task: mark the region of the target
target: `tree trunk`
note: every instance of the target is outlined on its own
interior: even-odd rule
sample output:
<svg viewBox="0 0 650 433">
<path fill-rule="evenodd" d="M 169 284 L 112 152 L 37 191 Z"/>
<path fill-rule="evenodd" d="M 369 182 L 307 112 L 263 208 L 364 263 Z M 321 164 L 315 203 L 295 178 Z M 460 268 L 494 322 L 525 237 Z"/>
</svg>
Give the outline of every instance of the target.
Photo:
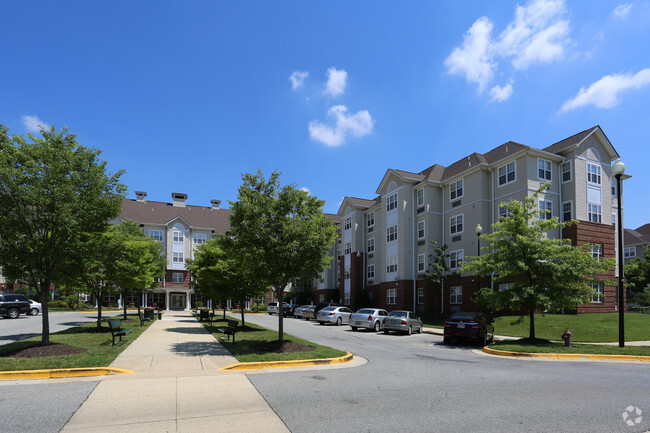
<svg viewBox="0 0 650 433">
<path fill-rule="evenodd" d="M 98 306 L 97 319 L 97 329 L 101 328 L 102 312 L 102 306 L 103 292 L 100 290 L 97 295 L 97 297 L 96 301 Z"/>
<path fill-rule="evenodd" d="M 530 307 L 529 316 L 529 340 L 534 341 L 536 337 L 535 334 L 534 315 L 535 311 L 534 307 Z"/>
<path fill-rule="evenodd" d="M 127 321 L 127 305 L 126 298 L 127 300 L 126 291 L 125 291 L 123 292 L 122 293 L 123 311 L 123 320 Z"/>
<path fill-rule="evenodd" d="M 241 326 L 244 327 L 245 325 L 245 321 L 244 306 L 244 302 L 242 301 L 240 301 L 241 320 Z"/>
<path fill-rule="evenodd" d="M 42 340 L 41 345 L 46 346 L 50 344 L 49 325 L 49 308 L 48 306 L 50 281 L 40 281 L 40 292 L 42 308 Z"/>
<path fill-rule="evenodd" d="M 278 303 L 278 318 L 279 322 L 278 329 L 278 341 L 282 343 L 283 341 L 283 296 L 282 296 L 284 289 L 284 285 L 278 289 L 276 287 L 276 296 Z"/>
</svg>

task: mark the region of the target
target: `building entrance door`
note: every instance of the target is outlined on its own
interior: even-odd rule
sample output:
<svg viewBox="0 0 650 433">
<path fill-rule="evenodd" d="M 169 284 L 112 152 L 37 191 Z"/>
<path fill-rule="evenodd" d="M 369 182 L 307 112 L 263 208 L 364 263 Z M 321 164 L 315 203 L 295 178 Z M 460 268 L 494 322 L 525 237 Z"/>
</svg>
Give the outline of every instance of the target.
<svg viewBox="0 0 650 433">
<path fill-rule="evenodd" d="M 179 309 L 184 310 L 186 306 L 186 298 L 185 294 L 171 293 L 170 296 L 170 304 L 171 302 L 170 308 L 173 309 Z"/>
</svg>

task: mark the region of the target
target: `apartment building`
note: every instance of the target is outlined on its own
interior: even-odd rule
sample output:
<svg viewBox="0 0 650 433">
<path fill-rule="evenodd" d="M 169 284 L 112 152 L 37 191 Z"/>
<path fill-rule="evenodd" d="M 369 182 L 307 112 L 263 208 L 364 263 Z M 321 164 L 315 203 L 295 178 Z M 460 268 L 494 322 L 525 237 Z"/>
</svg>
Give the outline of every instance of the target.
<svg viewBox="0 0 650 433">
<path fill-rule="evenodd" d="M 644 247 L 650 247 L 650 224 L 646 224 L 636 229 L 624 229 L 624 260 L 632 259 L 641 257 L 644 257 Z"/>
<path fill-rule="evenodd" d="M 435 164 L 419 172 L 387 169 L 372 199 L 346 197 L 339 208 L 340 234 L 335 253 L 336 260 L 328 272 L 336 274 L 338 291 L 341 301 L 347 305 L 359 306 L 355 299 L 365 299 L 365 303 L 388 309 L 404 309 L 430 313 L 445 313 L 475 308 L 472 300 L 479 283 L 474 275 L 463 275 L 441 289 L 430 288 L 425 279 L 432 240 L 439 245 L 447 245 L 450 256 L 449 268 L 459 270 L 465 257 L 478 255 L 479 239 L 476 229 L 479 224 L 484 234 L 490 233 L 492 224 L 506 212 L 498 204 L 512 200 L 523 200 L 547 181 L 552 185 L 540 197 L 538 206 L 563 221 L 577 219 L 580 223 L 562 231 L 558 229 L 548 236 L 570 239 L 574 245 L 591 244 L 592 254 L 599 257 L 616 257 L 616 187 L 610 175 L 612 163 L 619 155 L 601 128 L 596 126 L 541 149 L 514 142 L 507 142 L 483 154 L 474 152 L 447 167 Z M 612 312 L 618 309 L 616 287 L 599 284 L 594 286 L 596 293 L 588 304 L 575 306 L 577 312 Z M 491 285 L 496 290 L 508 289 L 507 283 L 496 288 L 492 276 L 481 276 L 481 285 Z M 314 291 L 317 300 L 323 296 L 324 290 L 320 288 Z M 613 269 L 605 278 L 614 279 L 617 275 Z"/>
</svg>

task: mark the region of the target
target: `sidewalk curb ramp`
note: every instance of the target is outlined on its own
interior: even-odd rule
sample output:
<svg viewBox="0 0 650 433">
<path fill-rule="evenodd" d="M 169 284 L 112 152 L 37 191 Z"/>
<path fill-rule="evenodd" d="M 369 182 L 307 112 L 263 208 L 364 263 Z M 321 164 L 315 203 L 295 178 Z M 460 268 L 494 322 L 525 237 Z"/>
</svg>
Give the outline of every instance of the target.
<svg viewBox="0 0 650 433">
<path fill-rule="evenodd" d="M 36 379 L 65 378 L 98 376 L 135 373 L 133 371 L 121 368 L 103 367 L 92 367 L 88 368 L 78 368 L 56 369 L 27 370 L 7 371 L 0 371 L 0 380 Z"/>
<path fill-rule="evenodd" d="M 537 358 L 556 359 L 561 360 L 565 359 L 570 360 L 595 360 L 618 361 L 631 361 L 650 362 L 650 356 L 617 355 L 597 354 L 577 354 L 555 353 L 538 353 L 516 352 L 504 351 L 492 349 L 487 346 L 483 348 L 483 352 L 493 355 L 520 358 Z"/>
<path fill-rule="evenodd" d="M 317 359 L 296 360 L 286 361 L 253 362 L 243 362 L 229 365 L 220 369 L 220 371 L 250 370 L 297 367 L 313 365 L 321 365 L 336 364 L 348 362 L 351 362 L 354 358 L 352 354 L 348 352 L 346 355 L 337 358 Z"/>
</svg>

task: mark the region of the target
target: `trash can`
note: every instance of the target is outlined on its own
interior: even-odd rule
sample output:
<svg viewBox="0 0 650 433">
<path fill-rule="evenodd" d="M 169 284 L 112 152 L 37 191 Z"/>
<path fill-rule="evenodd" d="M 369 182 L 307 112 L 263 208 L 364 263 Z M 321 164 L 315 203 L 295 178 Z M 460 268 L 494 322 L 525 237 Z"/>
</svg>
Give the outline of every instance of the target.
<svg viewBox="0 0 650 433">
<path fill-rule="evenodd" d="M 158 310 L 157 315 L 158 313 L 158 320 L 161 320 L 162 318 L 162 311 Z"/>
<path fill-rule="evenodd" d="M 147 319 L 154 320 L 154 310 L 152 309 L 145 309 L 144 312 L 144 318 Z"/>
<path fill-rule="evenodd" d="M 200 321 L 205 321 L 209 320 L 209 310 L 205 309 L 201 309 L 203 310 L 200 310 Z"/>
</svg>

